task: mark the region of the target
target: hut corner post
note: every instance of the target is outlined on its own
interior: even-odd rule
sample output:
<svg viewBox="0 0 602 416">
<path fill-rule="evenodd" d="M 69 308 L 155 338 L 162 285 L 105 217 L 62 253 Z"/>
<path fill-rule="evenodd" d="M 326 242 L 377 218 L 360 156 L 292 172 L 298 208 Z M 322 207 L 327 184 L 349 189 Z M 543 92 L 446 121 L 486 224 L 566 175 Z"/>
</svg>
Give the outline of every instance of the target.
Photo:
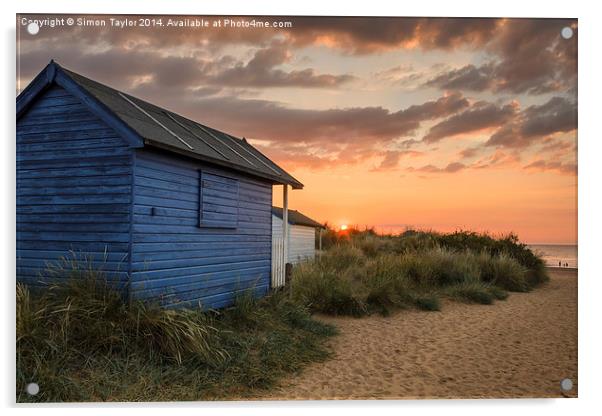
<svg viewBox="0 0 602 416">
<path fill-rule="evenodd" d="M 323 229 L 321 228 L 319 228 L 319 253 L 317 254 L 321 255 L 322 253 L 322 233 Z"/>
<path fill-rule="evenodd" d="M 281 263 L 285 265 L 285 272 L 287 269 L 286 265 L 288 260 L 289 242 L 288 236 L 289 236 L 288 208 L 288 185 L 283 183 L 283 213 L 282 217 L 283 225 L 282 229 L 283 233 L 283 263 Z M 285 282 L 287 277 L 285 273 Z"/>
</svg>

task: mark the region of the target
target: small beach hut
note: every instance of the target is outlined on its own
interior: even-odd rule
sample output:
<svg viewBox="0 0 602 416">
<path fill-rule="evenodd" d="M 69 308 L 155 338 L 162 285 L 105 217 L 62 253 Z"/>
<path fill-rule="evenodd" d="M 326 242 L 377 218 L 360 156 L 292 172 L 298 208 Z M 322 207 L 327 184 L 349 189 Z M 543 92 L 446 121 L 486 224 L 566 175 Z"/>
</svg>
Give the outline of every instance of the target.
<svg viewBox="0 0 602 416">
<path fill-rule="evenodd" d="M 70 71 L 51 61 L 16 99 L 17 170 L 17 279 L 29 285 L 43 285 L 53 278 L 43 274 L 46 265 L 71 252 L 85 254 L 94 267 L 105 269 L 107 278 L 131 299 L 156 300 L 167 306 L 197 306 L 216 308 L 231 304 L 236 292 L 253 287 L 260 296 L 270 289 L 272 226 L 272 186 L 283 185 L 283 205 L 288 205 L 288 188 L 300 189 L 304 186 L 246 141 L 196 122 Z"/>
<path fill-rule="evenodd" d="M 288 210 L 288 217 L 289 228 L 288 239 L 288 246 L 287 263 L 296 264 L 302 261 L 315 258 L 316 249 L 316 233 L 325 228 L 324 225 L 295 210 Z M 277 207 L 272 207 L 272 227 L 273 241 L 277 241 L 283 233 L 283 208 Z"/>
</svg>

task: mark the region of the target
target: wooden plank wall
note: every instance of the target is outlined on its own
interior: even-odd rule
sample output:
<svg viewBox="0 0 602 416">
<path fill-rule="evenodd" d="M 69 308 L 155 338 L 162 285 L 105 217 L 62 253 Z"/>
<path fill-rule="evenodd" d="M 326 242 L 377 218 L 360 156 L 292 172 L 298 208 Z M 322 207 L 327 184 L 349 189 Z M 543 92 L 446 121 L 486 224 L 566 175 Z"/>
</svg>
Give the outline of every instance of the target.
<svg viewBox="0 0 602 416">
<path fill-rule="evenodd" d="M 271 212 L 272 190 L 271 184 L 232 172 L 210 167 L 199 162 L 146 150 L 137 150 L 134 173 L 134 209 L 132 242 L 132 296 L 138 299 L 159 299 L 165 306 L 196 306 L 200 303 L 203 308 L 218 308 L 231 304 L 237 292 L 252 288 L 261 296 L 269 290 L 271 259 Z M 201 171 L 239 181 L 239 196 L 236 228 L 224 228 L 199 226 L 200 180 Z M 221 195 L 216 187 L 203 197 L 206 206 L 209 201 L 218 213 L 221 206 L 227 211 L 232 209 L 232 204 L 224 199 L 232 195 Z"/>
<path fill-rule="evenodd" d="M 315 256 L 315 228 L 302 225 L 289 225 L 289 238 L 288 263 L 297 264 L 305 260 L 312 260 Z M 282 227 L 283 223 L 282 219 L 275 215 L 272 215 L 272 231 L 273 235 L 282 238 Z"/>
<path fill-rule="evenodd" d="M 122 288 L 127 281 L 130 228 L 130 211 L 132 195 L 132 150 L 128 148 L 127 143 L 75 98 L 59 86 L 54 86 L 43 94 L 17 123 L 17 279 L 32 285 L 40 284 L 40 274 L 48 263 L 69 254 L 69 250 L 91 257 L 95 266 L 105 269 L 109 278 Z"/>
</svg>

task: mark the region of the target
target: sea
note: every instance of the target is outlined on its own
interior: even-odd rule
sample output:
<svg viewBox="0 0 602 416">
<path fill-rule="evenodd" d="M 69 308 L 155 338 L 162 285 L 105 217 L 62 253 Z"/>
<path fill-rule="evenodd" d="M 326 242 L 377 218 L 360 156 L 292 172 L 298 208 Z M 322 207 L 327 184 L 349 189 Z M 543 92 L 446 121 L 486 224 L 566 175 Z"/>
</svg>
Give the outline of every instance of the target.
<svg viewBox="0 0 602 416">
<path fill-rule="evenodd" d="M 578 250 L 577 245 L 555 244 L 529 244 L 529 247 L 543 258 L 547 265 L 553 267 L 559 267 L 559 262 L 562 266 L 561 267 L 577 268 Z"/>
</svg>

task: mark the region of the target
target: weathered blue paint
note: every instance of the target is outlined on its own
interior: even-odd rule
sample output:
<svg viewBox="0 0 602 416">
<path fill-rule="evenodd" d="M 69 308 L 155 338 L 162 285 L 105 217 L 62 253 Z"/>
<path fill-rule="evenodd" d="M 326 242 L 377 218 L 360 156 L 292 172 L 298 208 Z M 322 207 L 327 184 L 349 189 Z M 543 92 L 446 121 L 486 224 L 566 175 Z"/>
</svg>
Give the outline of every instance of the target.
<svg viewBox="0 0 602 416">
<path fill-rule="evenodd" d="M 35 286 L 49 277 L 40 275 L 48 263 L 69 255 L 69 250 L 88 256 L 98 268 L 102 267 L 118 287 L 125 287 L 128 282 L 128 260 L 130 231 L 133 169 L 130 160 L 133 150 L 128 143 L 78 99 L 62 87 L 55 85 L 44 89 L 17 121 L 17 275 L 19 280 Z"/>
<path fill-rule="evenodd" d="M 269 288 L 271 258 L 271 212 L 272 184 L 177 156 L 145 150 L 137 150 L 134 175 L 131 296 L 138 299 L 160 298 L 165 305 L 195 305 L 199 303 L 206 307 L 217 308 L 230 304 L 236 292 L 254 287 L 258 294 L 265 294 Z M 228 212 L 228 218 L 235 215 L 238 221 L 225 224 L 223 212 Z M 211 185 L 202 187 L 201 177 Z M 200 221 L 201 211 L 208 221 Z"/>
<path fill-rule="evenodd" d="M 69 93 L 70 97 L 78 100 L 80 104 L 83 104 L 94 113 L 94 117 L 100 120 L 110 128 L 119 134 L 122 139 L 127 141 L 133 147 L 143 147 L 143 140 L 134 130 L 115 115 L 103 104 L 97 99 L 88 93 L 80 86 L 69 77 L 52 60 L 43 71 L 41 71 L 19 96 L 16 105 L 16 116 L 18 121 L 23 116 L 38 99 L 39 96 L 46 90 L 57 86 Z M 63 114 L 59 105 L 53 110 L 51 110 L 45 115 L 50 116 L 54 113 Z M 72 125 L 64 124 L 65 129 L 77 128 L 77 124 Z M 60 103 L 59 99 L 56 103 Z"/>
<path fill-rule="evenodd" d="M 165 151 L 140 148 L 141 138 L 131 136 L 122 126 L 117 129 L 108 116 L 92 102 L 83 99 L 77 90 L 59 85 L 59 73 L 37 89 L 37 95 L 24 104 L 17 119 L 17 279 L 34 286 L 49 277 L 40 275 L 48 263 L 68 254 L 70 250 L 92 256 L 96 265 L 103 267 L 109 278 L 131 298 L 158 302 L 170 307 L 201 305 L 205 308 L 218 308 L 231 304 L 237 292 L 251 288 L 260 296 L 269 290 L 271 263 L 271 216 L 272 184 L 267 180 Z"/>
</svg>

